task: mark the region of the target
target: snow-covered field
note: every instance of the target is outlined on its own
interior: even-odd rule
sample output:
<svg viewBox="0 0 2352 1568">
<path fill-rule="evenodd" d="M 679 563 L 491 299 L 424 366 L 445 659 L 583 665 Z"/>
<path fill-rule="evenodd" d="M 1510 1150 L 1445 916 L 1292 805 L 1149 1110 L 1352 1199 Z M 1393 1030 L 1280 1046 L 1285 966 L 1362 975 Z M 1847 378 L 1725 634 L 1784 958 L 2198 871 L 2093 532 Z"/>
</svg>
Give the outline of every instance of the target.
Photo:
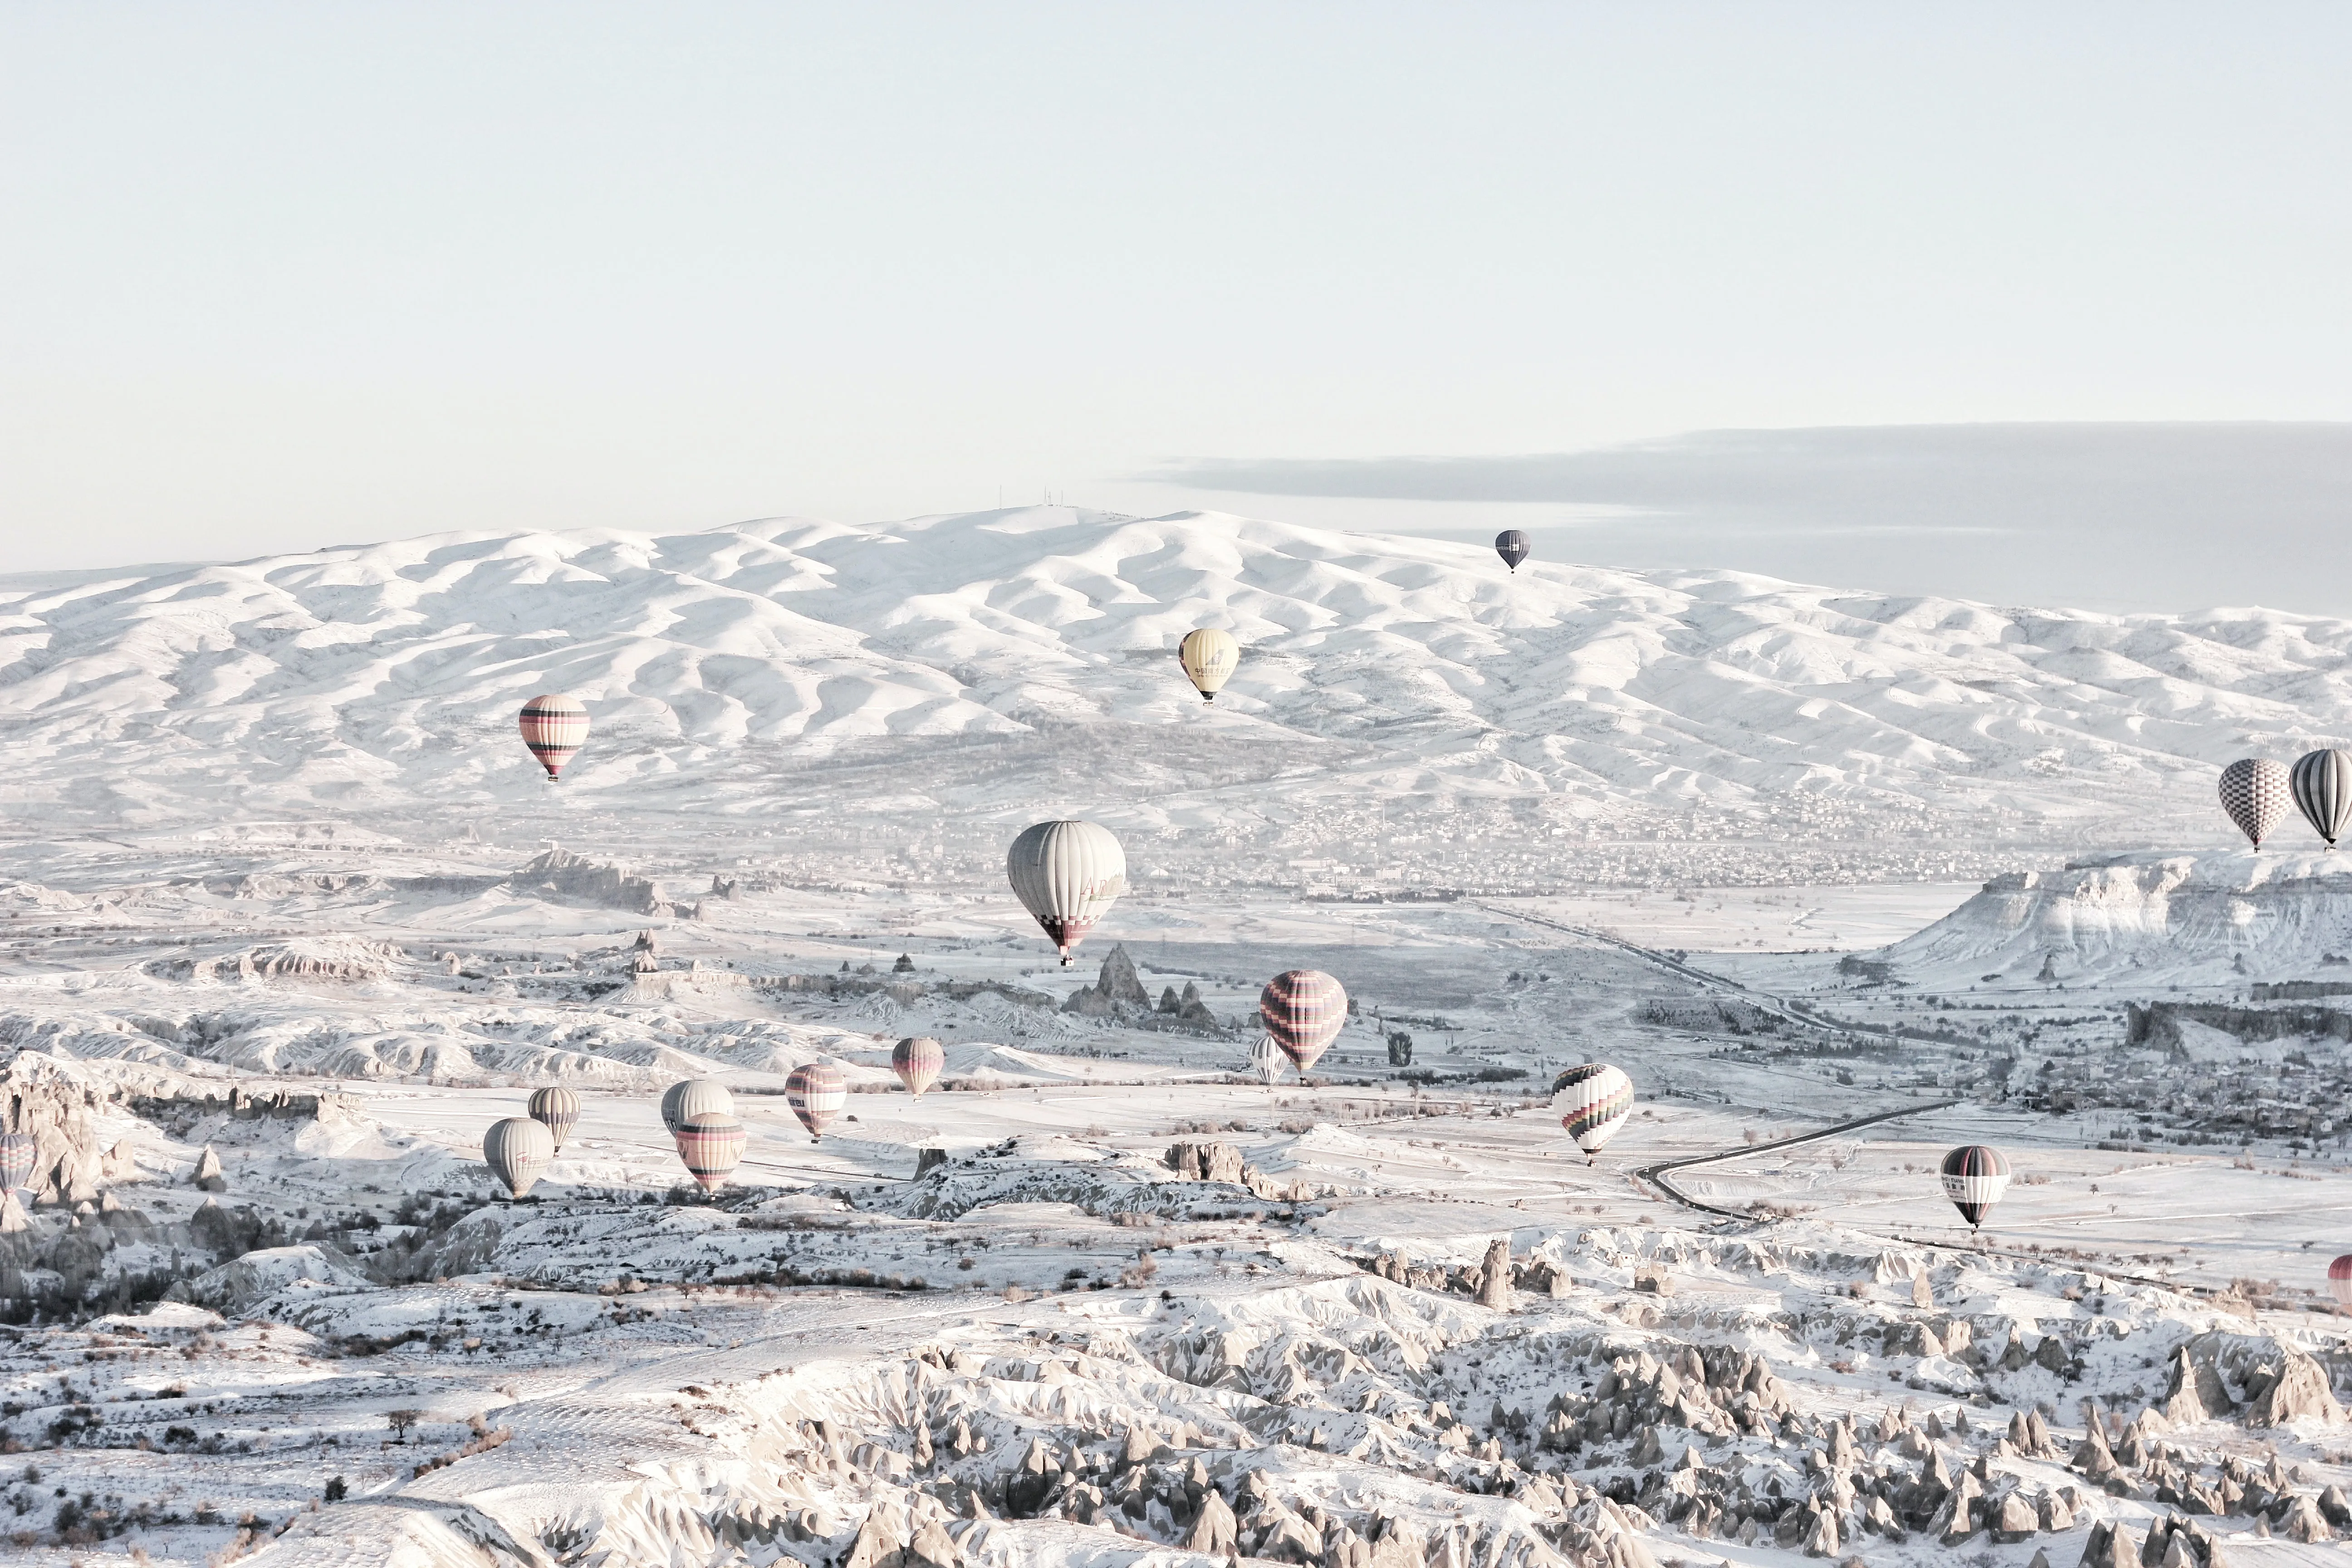
<svg viewBox="0 0 2352 1568">
<path fill-rule="evenodd" d="M 2352 731 L 2338 624 L 2251 612 L 2128 619 L 1877 598 L 1732 576 L 1500 567 L 1465 548 L 1211 517 L 1138 521 L 1043 508 L 863 529 L 796 521 L 679 536 L 444 537 L 233 565 L 1 580 L 0 1118 L 41 1140 L 31 1202 L 0 1207 L 0 1533 L 11 1563 L 771 1563 L 827 1568 L 1180 1568 L 1237 1557 L 1336 1568 L 1740 1563 L 2326 1563 L 2352 1521 L 2352 1359 L 2324 1280 L 2352 1225 L 2337 1103 L 2352 1083 L 2352 900 L 2331 856 L 2237 851 L 2210 799 L 2218 763 Z M 1135 886 L 1066 971 L 1003 884 L 1003 846 L 1027 821 L 1068 812 L 1122 837 Z M 1339 977 L 1356 1010 L 1309 1082 L 1246 1076 L 1259 987 L 1293 966 Z M 656 1108 L 667 1085 L 705 1076 L 730 1086 L 750 1147 L 715 1198 L 690 1186 Z M 483 1132 L 547 1083 L 576 1090 L 583 1115 L 536 1191 L 510 1202 L 480 1162 Z M 1631 1074 L 1640 1108 L 1591 1163 L 1545 1106 L 1555 1071 L 1596 1058 Z M 511 729 L 521 697 L 563 688 L 590 701 L 597 729 L 560 789 L 541 781 Z M 1978 1237 L 1939 1195 L 1942 1152 L 1969 1141 L 2007 1149 L 2020 1177 Z M 1248 652 L 1213 709 L 1178 679 L 1172 644 L 1199 623 L 1230 626 Z M 793 1119 L 786 1075 L 822 1058 L 853 1090 L 821 1142 Z M 944 1080 L 918 1100 L 888 1071 L 894 1040 L 940 1038 Z"/>
</svg>

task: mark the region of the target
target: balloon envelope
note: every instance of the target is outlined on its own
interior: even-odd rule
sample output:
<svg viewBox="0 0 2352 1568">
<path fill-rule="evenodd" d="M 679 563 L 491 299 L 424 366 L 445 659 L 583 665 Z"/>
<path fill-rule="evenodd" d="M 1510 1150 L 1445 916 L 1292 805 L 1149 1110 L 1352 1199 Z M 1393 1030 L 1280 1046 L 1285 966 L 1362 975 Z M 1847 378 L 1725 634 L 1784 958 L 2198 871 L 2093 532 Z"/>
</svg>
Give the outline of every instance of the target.
<svg viewBox="0 0 2352 1568">
<path fill-rule="evenodd" d="M 824 1131 L 846 1103 L 846 1086 L 837 1068 L 826 1062 L 813 1062 L 795 1068 L 788 1077 L 786 1087 L 788 1102 L 796 1117 L 812 1135 L 812 1142 L 820 1141 Z"/>
<path fill-rule="evenodd" d="M 1007 876 L 1017 897 L 1058 948 L 1064 967 L 1071 964 L 1073 950 L 1128 889 L 1123 851 L 1116 837 L 1097 825 L 1075 819 L 1038 823 L 1022 833 L 1008 851 Z"/>
<path fill-rule="evenodd" d="M 911 1094 L 919 1098 L 936 1082 L 944 1066 L 943 1047 L 938 1039 L 927 1037 L 901 1038 L 893 1048 L 891 1064 L 894 1071 Z"/>
<path fill-rule="evenodd" d="M 552 1134 L 543 1123 L 527 1117 L 509 1117 L 494 1123 L 486 1135 L 483 1149 L 485 1162 L 517 1199 L 526 1196 L 551 1163 L 556 1152 Z"/>
<path fill-rule="evenodd" d="M 2286 766 L 2269 759 L 2242 759 L 2228 765 L 2221 773 L 2219 788 L 2221 802 L 2233 823 L 2246 835 L 2257 850 L 2284 815 L 2292 796 L 2291 780 Z"/>
<path fill-rule="evenodd" d="M 1565 1069 L 1555 1080 L 1551 1108 L 1560 1116 L 1563 1127 L 1589 1157 L 1597 1153 L 1626 1121 L 1633 1105 L 1634 1090 L 1627 1075 L 1621 1069 L 1606 1063 L 1588 1063 Z"/>
<path fill-rule="evenodd" d="M 1985 1215 L 2002 1197 L 2012 1173 L 2009 1161 L 1999 1150 L 1984 1145 L 1969 1145 L 1950 1150 L 1942 1163 L 1940 1175 L 1944 1193 L 1971 1226 L 1979 1226 Z"/>
<path fill-rule="evenodd" d="M 580 700 L 566 694 L 553 693 L 532 697 L 523 707 L 518 719 L 522 739 L 552 780 L 558 780 L 562 770 L 585 743 L 590 725 L 588 711 Z"/>
<path fill-rule="evenodd" d="M 1212 701 L 1237 668 L 1240 647 L 1234 637 L 1217 628 L 1199 628 L 1187 635 L 1180 644 L 1179 656 L 1184 671 L 1206 701 Z"/>
<path fill-rule="evenodd" d="M 1301 1075 L 1307 1072 L 1341 1031 L 1347 1014 L 1347 995 L 1340 983 L 1326 973 L 1296 969 L 1277 975 L 1265 985 L 1261 995 L 1260 1018 L 1267 1034 Z"/>
<path fill-rule="evenodd" d="M 1531 544 L 1526 533 L 1518 530 L 1507 530 L 1497 535 L 1495 542 L 1496 552 L 1515 573 L 1517 566 L 1531 554 Z"/>
<path fill-rule="evenodd" d="M 1270 1084 L 1276 1080 L 1283 1068 L 1286 1058 L 1281 1047 L 1270 1035 L 1261 1035 L 1254 1045 L 1250 1054 L 1250 1069 L 1264 1081 Z"/>
<path fill-rule="evenodd" d="M 26 1186 L 30 1181 L 37 1154 L 37 1139 L 30 1133 L 0 1134 L 0 1193 Z"/>
<path fill-rule="evenodd" d="M 2328 1269 L 2328 1282 L 2331 1293 L 2339 1305 L 2352 1306 L 2352 1255 L 2344 1255 L 2333 1259 Z"/>
<path fill-rule="evenodd" d="M 528 1101 L 528 1115 L 547 1127 L 552 1136 L 555 1149 L 559 1152 L 580 1117 L 581 1104 L 577 1095 L 562 1087 L 545 1087 L 534 1091 Z"/>
<path fill-rule="evenodd" d="M 2323 750 L 2310 752 L 2299 758 L 2291 770 L 2290 785 L 2295 805 L 2332 850 L 2352 825 L 2352 751 Z"/>
<path fill-rule="evenodd" d="M 723 1084 L 712 1079 L 693 1079 L 674 1083 L 665 1093 L 661 1105 L 661 1113 L 667 1127 L 674 1137 L 691 1116 L 707 1111 L 730 1117 L 734 1114 L 731 1094 Z"/>
<path fill-rule="evenodd" d="M 677 1131 L 677 1144 L 681 1158 L 689 1174 L 708 1194 L 724 1184 L 739 1163 L 749 1139 L 744 1126 L 731 1115 L 706 1110 L 690 1115 Z"/>
</svg>

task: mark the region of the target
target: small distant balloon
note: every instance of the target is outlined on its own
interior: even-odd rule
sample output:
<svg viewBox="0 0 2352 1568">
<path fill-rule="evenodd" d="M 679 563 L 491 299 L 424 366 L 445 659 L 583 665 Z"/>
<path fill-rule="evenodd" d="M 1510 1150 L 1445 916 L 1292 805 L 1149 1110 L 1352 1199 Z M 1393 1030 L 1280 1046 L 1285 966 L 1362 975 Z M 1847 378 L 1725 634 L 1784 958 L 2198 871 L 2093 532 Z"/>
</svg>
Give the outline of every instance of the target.
<svg viewBox="0 0 2352 1568">
<path fill-rule="evenodd" d="M 1275 976 L 1262 991 L 1259 1012 L 1265 1032 L 1300 1074 L 1306 1074 L 1336 1038 L 1346 1022 L 1348 998 L 1341 984 L 1327 973 L 1297 969 Z"/>
<path fill-rule="evenodd" d="M 708 1110 L 690 1115 L 677 1131 L 677 1151 L 690 1176 L 709 1194 L 723 1184 L 740 1163 L 749 1139 L 745 1129 L 734 1116 Z"/>
<path fill-rule="evenodd" d="M 1551 1108 L 1560 1116 L 1563 1128 L 1588 1156 L 1589 1164 L 1629 1117 L 1635 1097 L 1630 1079 L 1622 1069 L 1607 1063 L 1588 1063 L 1567 1068 L 1555 1079 Z"/>
<path fill-rule="evenodd" d="M 818 1061 L 794 1068 L 786 1079 L 787 1101 L 798 1120 L 810 1133 L 813 1142 L 820 1142 L 824 1131 L 844 1108 L 847 1095 L 846 1086 L 838 1069 L 829 1063 Z"/>
<path fill-rule="evenodd" d="M 909 1092 L 918 1099 L 937 1081 L 944 1067 L 943 1047 L 938 1039 L 927 1037 L 901 1038 L 893 1048 L 891 1065 L 894 1071 Z"/>
<path fill-rule="evenodd" d="M 2013 1174 L 2008 1159 L 1997 1149 L 1984 1145 L 1968 1145 L 1950 1150 L 1942 1163 L 1940 1175 L 1943 1191 L 1971 1227 L 1979 1227 L 1986 1214 L 2000 1200 Z"/>
<path fill-rule="evenodd" d="M 1220 629 L 1205 627 L 1190 632 L 1180 643 L 1179 655 L 1183 670 L 1206 701 L 1212 701 L 1237 668 L 1240 647 L 1234 637 Z"/>
<path fill-rule="evenodd" d="M 2242 759 L 2228 765 L 2221 773 L 2218 793 L 2226 813 L 2257 850 L 2283 816 L 2293 796 L 2289 770 L 2272 759 Z"/>
<path fill-rule="evenodd" d="M 0 1193 L 26 1186 L 30 1181 L 37 1155 L 37 1142 L 35 1136 L 28 1133 L 0 1134 Z"/>
<path fill-rule="evenodd" d="M 1071 965 L 1075 948 L 1128 889 L 1123 849 L 1115 837 L 1096 824 L 1074 819 L 1037 823 L 1020 834 L 1007 854 L 1008 879 L 1018 898 L 1058 949 L 1063 967 Z"/>
<path fill-rule="evenodd" d="M 1253 1046 L 1250 1055 L 1250 1069 L 1265 1082 L 1270 1085 L 1278 1079 L 1286 1059 L 1280 1047 L 1271 1035 L 1261 1035 Z"/>
<path fill-rule="evenodd" d="M 543 1123 L 527 1117 L 509 1117 L 494 1123 L 486 1135 L 483 1147 L 484 1161 L 517 1200 L 526 1196 L 551 1163 L 556 1152 L 553 1135 Z"/>
<path fill-rule="evenodd" d="M 559 1152 L 580 1117 L 581 1103 L 576 1094 L 566 1089 L 550 1086 L 534 1090 L 528 1103 L 528 1112 L 530 1118 L 546 1126 L 551 1134 L 555 1150 Z"/>
<path fill-rule="evenodd" d="M 1515 575 L 1517 566 L 1531 555 L 1531 544 L 1525 531 L 1514 529 L 1502 531 L 1495 539 L 1495 549 Z"/>
<path fill-rule="evenodd" d="M 661 1105 L 661 1114 L 668 1130 L 674 1138 L 688 1119 L 696 1114 L 710 1112 L 731 1117 L 734 1113 L 731 1094 L 724 1085 L 713 1079 L 691 1079 L 674 1083 L 665 1093 Z"/>
<path fill-rule="evenodd" d="M 2352 824 L 2352 752 L 2330 749 L 2307 752 L 2294 763 L 2289 778 L 2295 805 L 2332 851 Z"/>
<path fill-rule="evenodd" d="M 2339 1305 L 2352 1306 L 2352 1253 L 2337 1257 L 2332 1261 L 2327 1271 L 2327 1279 L 2331 1294 Z"/>
<path fill-rule="evenodd" d="M 519 723 L 523 741 L 546 771 L 551 782 L 560 782 L 561 772 L 583 745 L 590 730 L 589 713 L 583 703 L 568 694 L 551 693 L 532 697 L 520 710 Z"/>
</svg>

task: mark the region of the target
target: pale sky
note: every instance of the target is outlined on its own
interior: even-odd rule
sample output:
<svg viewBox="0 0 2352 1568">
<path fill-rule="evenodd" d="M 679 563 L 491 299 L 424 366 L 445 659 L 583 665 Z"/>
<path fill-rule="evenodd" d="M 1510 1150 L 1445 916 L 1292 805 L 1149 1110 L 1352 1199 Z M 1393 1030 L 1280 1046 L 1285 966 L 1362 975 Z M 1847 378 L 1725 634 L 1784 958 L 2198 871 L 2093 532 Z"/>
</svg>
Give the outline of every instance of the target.
<svg viewBox="0 0 2352 1568">
<path fill-rule="evenodd" d="M 1598 495 L 1591 466 L 1520 502 L 1423 494 L 1387 459 L 1588 453 L 1622 445 L 1718 460 L 1725 431 L 2000 422 L 2352 421 L 2352 95 L 2341 90 L 2352 10 L 2319 5 L 10 5 L 0 16 L 0 520 L 15 568 L 236 555 L 455 528 L 601 525 L 672 531 L 791 511 L 865 521 L 1055 496 L 1139 512 L 1201 503 L 1363 525 L 1483 531 L 1503 517 L 1547 527 L 1546 551 L 1786 570 L 1853 517 L 1779 477 L 1773 502 L 1647 527 L 1661 494 L 1712 493 L 1709 479 Z M 1968 527 L 2083 530 L 2092 589 L 2017 551 L 2017 581 L 1962 591 L 2090 601 L 2119 521 L 2078 472 L 2048 505 L 1949 467 L 1903 468 L 1900 439 L 1868 569 L 1893 588 L 1935 586 Z M 2235 550 L 2305 548 L 2342 479 L 2322 438 L 2313 469 L 2245 473 L 2302 530 L 2292 545 L 2197 497 L 2151 513 L 2143 575 L 2225 521 Z M 2284 575 L 2273 604 L 2352 612 L 2341 555 Z M 2110 596 L 2122 605 L 2231 597 L 2188 560 Z M 1316 496 L 1297 485 L 1347 459 L 1380 460 Z M 1636 521 L 1578 535 L 1578 520 L 1622 500 Z M 1940 523 L 1900 499 L 1915 472 Z"/>
</svg>

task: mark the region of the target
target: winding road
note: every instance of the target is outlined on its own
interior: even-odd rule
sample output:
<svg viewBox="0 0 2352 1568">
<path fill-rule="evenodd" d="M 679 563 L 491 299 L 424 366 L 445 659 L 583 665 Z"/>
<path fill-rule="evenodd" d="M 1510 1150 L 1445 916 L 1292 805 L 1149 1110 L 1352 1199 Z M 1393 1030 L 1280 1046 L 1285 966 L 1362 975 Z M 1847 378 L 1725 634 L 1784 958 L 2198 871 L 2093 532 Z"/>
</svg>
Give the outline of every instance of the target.
<svg viewBox="0 0 2352 1568">
<path fill-rule="evenodd" d="M 1955 1099 L 1907 1106 L 1862 1116 L 1811 1131 L 1764 1142 L 1731 1150 L 1656 1163 L 1633 1173 L 1673 1202 L 1692 1209 L 1732 1218 L 1749 1220 L 1758 1217 L 1749 1212 L 1724 1208 L 1696 1200 L 1679 1191 L 1667 1178 L 1671 1172 L 1778 1151 L 1833 1137 L 1862 1128 L 1961 1104 L 1963 1100 Z"/>
</svg>

